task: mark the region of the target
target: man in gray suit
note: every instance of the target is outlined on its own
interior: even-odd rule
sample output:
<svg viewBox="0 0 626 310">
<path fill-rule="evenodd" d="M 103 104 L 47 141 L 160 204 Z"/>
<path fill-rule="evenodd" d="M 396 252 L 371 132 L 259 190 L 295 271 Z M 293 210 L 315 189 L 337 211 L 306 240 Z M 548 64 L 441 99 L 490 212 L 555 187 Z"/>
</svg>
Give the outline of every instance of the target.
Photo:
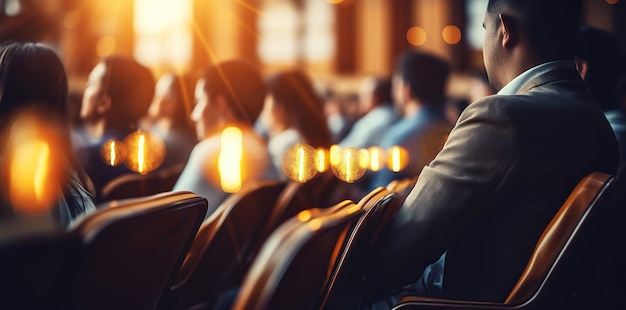
<svg viewBox="0 0 626 310">
<path fill-rule="evenodd" d="M 596 171 L 612 174 L 617 170 L 618 152 L 615 138 L 607 121 L 578 74 L 573 59 L 573 47 L 580 22 L 581 0 L 490 0 L 484 21 L 485 35 L 483 51 L 485 65 L 491 84 L 500 92 L 470 104 L 460 117 L 443 149 L 431 163 L 423 169 L 416 184 L 396 216 L 390 221 L 380 237 L 367 267 L 367 292 L 372 299 L 387 295 L 418 279 L 425 267 L 446 252 L 444 268 L 442 298 L 503 302 L 521 274 L 543 230 L 578 182 L 589 173 Z"/>
</svg>

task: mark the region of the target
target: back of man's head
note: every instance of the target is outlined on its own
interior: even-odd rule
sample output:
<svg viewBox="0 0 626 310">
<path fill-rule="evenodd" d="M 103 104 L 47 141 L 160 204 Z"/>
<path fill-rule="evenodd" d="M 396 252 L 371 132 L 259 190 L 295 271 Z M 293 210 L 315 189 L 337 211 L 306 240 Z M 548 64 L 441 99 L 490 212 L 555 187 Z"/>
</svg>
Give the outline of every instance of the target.
<svg viewBox="0 0 626 310">
<path fill-rule="evenodd" d="M 448 77 L 450 70 L 449 64 L 444 60 L 433 55 L 414 51 L 404 53 L 399 59 L 396 68 L 396 72 L 409 87 L 411 94 L 411 98 L 419 101 L 423 104 L 430 105 L 443 105 Z"/>
<path fill-rule="evenodd" d="M 616 36 L 609 32 L 600 29 L 587 26 L 581 27 L 576 46 L 576 61 L 584 80 L 590 89 L 594 98 L 604 111 L 615 108 L 615 102 L 613 94 L 622 70 L 623 61 L 619 42 Z"/>
<path fill-rule="evenodd" d="M 110 56 L 101 61 L 106 67 L 106 71 L 103 92 L 110 97 L 111 103 L 110 109 L 108 110 L 106 123 L 109 128 L 127 129 L 129 127 L 134 127 L 139 119 L 145 114 L 152 100 L 154 92 L 154 78 L 150 70 L 140 64 L 130 57 L 122 56 Z"/>
<path fill-rule="evenodd" d="M 387 77 L 376 77 L 373 82 L 374 84 L 373 88 L 372 93 L 374 100 L 375 105 L 378 106 L 392 105 L 391 90 L 391 79 Z"/>
<path fill-rule="evenodd" d="M 246 62 L 238 60 L 229 60 L 210 67 L 204 72 L 203 77 L 206 81 L 205 90 L 209 97 L 213 99 L 219 96 L 223 96 L 237 120 L 243 122 L 250 124 L 254 124 L 262 110 L 266 93 L 266 88 L 262 77 L 259 71 L 251 65 Z"/>
<path fill-rule="evenodd" d="M 497 18 L 499 14 L 511 16 L 519 23 L 520 30 L 524 35 L 529 45 L 543 62 L 558 59 L 573 59 L 573 49 L 581 19 L 582 0 L 489 0 L 487 12 Z"/>
</svg>

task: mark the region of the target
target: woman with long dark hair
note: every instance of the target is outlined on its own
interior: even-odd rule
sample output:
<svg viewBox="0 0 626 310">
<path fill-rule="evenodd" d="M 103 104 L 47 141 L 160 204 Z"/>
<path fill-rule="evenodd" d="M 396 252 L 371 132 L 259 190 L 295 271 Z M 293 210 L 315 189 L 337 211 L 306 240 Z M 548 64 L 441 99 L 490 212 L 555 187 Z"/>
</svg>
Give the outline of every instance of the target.
<svg viewBox="0 0 626 310">
<path fill-rule="evenodd" d="M 307 75 L 300 71 L 294 70 L 279 73 L 271 77 L 268 81 L 268 92 L 261 118 L 269 133 L 268 148 L 277 171 L 282 171 L 282 157 L 285 151 L 297 143 L 303 143 L 308 144 L 316 148 L 320 147 L 329 148 L 332 143 L 332 138 L 325 119 L 322 100 L 315 91 L 313 84 Z"/>
<path fill-rule="evenodd" d="M 16 164 L 16 160 L 21 159 L 16 154 L 27 154 L 18 152 L 33 141 L 44 141 L 45 156 L 38 158 L 44 161 L 49 158 L 47 165 L 41 166 L 47 171 L 35 173 L 35 197 L 44 192 L 36 186 L 49 188 L 48 192 L 55 192 L 49 206 L 53 214 L 57 215 L 62 225 L 67 226 L 83 215 L 95 210 L 89 187 L 90 181 L 83 171 L 72 151 L 70 135 L 70 122 L 68 108 L 68 83 L 66 73 L 61 61 L 55 52 L 48 46 L 38 43 L 11 43 L 0 44 L 0 142 L 2 146 L 0 153 L 0 207 L 4 216 L 13 214 L 13 208 L 17 207 L 16 196 L 20 191 L 19 187 L 28 187 L 23 184 L 13 184 L 16 179 L 28 169 L 43 164 L 35 162 Z"/>
</svg>

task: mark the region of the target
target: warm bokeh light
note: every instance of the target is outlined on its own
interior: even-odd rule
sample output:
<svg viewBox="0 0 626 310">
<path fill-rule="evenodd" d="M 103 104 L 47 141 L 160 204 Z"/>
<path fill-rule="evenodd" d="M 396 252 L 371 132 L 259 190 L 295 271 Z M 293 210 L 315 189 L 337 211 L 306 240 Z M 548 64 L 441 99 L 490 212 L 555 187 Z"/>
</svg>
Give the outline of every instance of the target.
<svg viewBox="0 0 626 310">
<path fill-rule="evenodd" d="M 63 172 L 64 166 L 59 147 L 60 143 L 55 128 L 44 125 L 45 121 L 30 115 L 26 115 L 15 121 L 11 129 L 6 150 L 8 157 L 8 192 L 11 205 L 16 213 L 25 214 L 31 214 L 46 213 L 58 200 L 65 181 Z"/>
<path fill-rule="evenodd" d="M 46 141 L 40 140 L 25 143 L 16 148 L 12 157 L 10 169 L 10 192 L 11 204 L 16 210 L 22 213 L 45 213 L 58 197 L 59 185 L 58 183 L 51 182 L 51 165 L 50 161 L 51 157 L 49 144 Z"/>
<path fill-rule="evenodd" d="M 158 168 L 164 160 L 166 151 L 164 142 L 157 136 L 149 132 L 141 130 L 138 130 L 128 135 L 124 140 L 124 144 L 127 149 L 127 157 L 125 163 L 128 168 L 133 171 L 142 174 L 146 174 Z"/>
<path fill-rule="evenodd" d="M 112 36 L 103 36 L 97 41 L 96 46 L 96 55 L 101 58 L 103 58 L 109 56 L 114 53 L 116 46 L 116 42 L 114 37 Z"/>
<path fill-rule="evenodd" d="M 303 183 L 314 177 L 318 173 L 317 165 L 318 167 L 317 158 L 317 151 L 312 146 L 304 144 L 296 144 L 287 150 L 283 156 L 282 163 L 282 170 L 289 179 Z"/>
<path fill-rule="evenodd" d="M 415 27 L 412 27 L 407 30 L 406 37 L 409 43 L 414 46 L 421 46 L 425 43 L 427 39 L 427 35 L 426 30 L 421 27 L 417 26 L 413 26 Z"/>
<path fill-rule="evenodd" d="M 297 215 L 298 220 L 302 222 L 305 222 L 311 219 L 312 215 L 310 211 L 308 210 L 304 210 L 300 212 Z"/>
<path fill-rule="evenodd" d="M 329 157 L 331 165 L 332 167 L 332 161 L 334 157 L 341 149 L 342 148 L 338 145 L 334 144 L 333 146 L 332 144 L 329 150 Z"/>
<path fill-rule="evenodd" d="M 318 172 L 326 172 L 328 169 L 330 165 L 330 151 L 325 148 L 316 148 L 317 157 L 316 158 L 317 164 L 317 168 Z"/>
<path fill-rule="evenodd" d="M 369 169 L 372 171 L 378 171 L 384 167 L 386 162 L 386 156 L 385 152 L 382 148 L 375 146 L 371 146 L 373 147 L 368 148 L 369 160 Z"/>
<path fill-rule="evenodd" d="M 409 160 L 409 156 L 408 151 L 404 148 L 400 146 L 393 146 L 387 150 L 388 166 L 389 169 L 395 172 L 398 172 L 404 169 L 407 165 Z"/>
<path fill-rule="evenodd" d="M 309 228 L 313 231 L 316 231 L 320 229 L 322 225 L 320 220 L 318 219 L 314 219 L 309 222 L 308 223 Z"/>
<path fill-rule="evenodd" d="M 110 166 L 114 167 L 119 165 L 123 163 L 126 159 L 128 154 L 126 147 L 123 142 L 115 139 L 109 139 L 103 143 L 100 149 L 100 155 L 103 162 Z"/>
<path fill-rule="evenodd" d="M 328 3 L 333 4 L 338 4 L 343 2 L 345 0 L 326 0 Z"/>
<path fill-rule="evenodd" d="M 461 41 L 462 35 L 461 31 L 457 26 L 453 25 L 448 25 L 443 28 L 442 33 L 443 40 L 447 43 L 452 45 L 456 44 Z"/>
<path fill-rule="evenodd" d="M 620 1 L 618 0 L 605 0 L 607 4 L 613 5 L 618 3 Z"/>
<path fill-rule="evenodd" d="M 241 130 L 236 127 L 227 127 L 222 131 L 221 138 L 221 149 L 218 160 L 218 167 L 220 178 L 220 184 L 223 191 L 231 193 L 237 192 L 241 189 L 242 183 L 242 171 L 241 171 L 243 152 L 243 139 Z"/>
<path fill-rule="evenodd" d="M 346 147 L 337 152 L 333 157 L 331 163 L 332 170 L 335 176 L 341 180 L 348 183 L 352 183 L 362 177 L 366 171 L 368 166 L 366 153 L 359 149 L 351 147 Z"/>
</svg>

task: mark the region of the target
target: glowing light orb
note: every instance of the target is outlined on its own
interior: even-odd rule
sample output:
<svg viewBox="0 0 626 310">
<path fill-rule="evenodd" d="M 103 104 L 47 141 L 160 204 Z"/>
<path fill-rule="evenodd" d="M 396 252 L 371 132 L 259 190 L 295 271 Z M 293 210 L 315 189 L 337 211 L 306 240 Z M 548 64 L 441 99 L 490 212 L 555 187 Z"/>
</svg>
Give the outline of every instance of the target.
<svg viewBox="0 0 626 310">
<path fill-rule="evenodd" d="M 351 147 L 346 147 L 337 152 L 333 157 L 331 161 L 332 165 L 331 166 L 334 175 L 341 180 L 348 183 L 352 183 L 362 177 L 366 171 L 368 166 L 367 159 L 367 155 L 362 150 Z"/>
<path fill-rule="evenodd" d="M 221 148 L 218 159 L 218 169 L 220 177 L 220 184 L 223 191 L 231 193 L 237 192 L 241 190 L 242 182 L 242 170 L 241 172 L 243 150 L 242 141 L 242 131 L 236 127 L 227 127 L 222 131 L 221 138 Z"/>
<path fill-rule="evenodd" d="M 282 169 L 286 176 L 292 180 L 303 183 L 311 179 L 318 173 L 317 164 L 317 152 L 312 146 L 304 144 L 296 144 L 290 148 L 284 153 L 282 161 Z"/>
<path fill-rule="evenodd" d="M 11 159 L 10 172 L 10 187 L 9 194 L 12 206 L 19 212 L 24 213 L 44 213 L 53 205 L 58 198 L 59 184 L 60 179 L 58 175 L 54 175 L 53 170 L 55 163 L 52 163 L 52 156 L 50 146 L 45 140 L 37 140 L 23 143 L 15 148 Z"/>
<path fill-rule="evenodd" d="M 164 160 L 166 152 L 165 144 L 163 142 L 159 137 L 149 132 L 141 130 L 138 130 L 128 135 L 124 140 L 124 145 L 126 146 L 128 154 L 125 163 L 128 168 L 133 171 L 142 174 L 146 174 L 158 168 Z"/>
<path fill-rule="evenodd" d="M 387 150 L 388 164 L 389 169 L 394 172 L 398 172 L 404 169 L 408 165 L 409 157 L 408 151 L 404 148 L 400 146 L 393 146 Z"/>
<path fill-rule="evenodd" d="M 100 155 L 103 161 L 108 165 L 113 167 L 117 166 L 121 164 L 126 160 L 128 153 L 127 149 L 123 142 L 115 139 L 110 139 L 103 143 L 100 149 Z"/>
<path fill-rule="evenodd" d="M 384 167 L 386 162 L 386 155 L 385 151 L 381 148 L 376 146 L 371 146 L 373 147 L 368 148 L 369 158 L 369 169 L 372 171 L 378 171 Z"/>
<path fill-rule="evenodd" d="M 8 199 L 14 211 L 19 214 L 31 214 L 46 213 L 52 206 L 56 204 L 66 183 L 66 175 L 64 171 L 65 160 L 60 146 L 59 128 L 54 124 L 48 123 L 45 116 L 34 113 L 25 113 L 17 118 L 9 130 L 5 151 L 7 167 L 7 180 Z"/>
<path fill-rule="evenodd" d="M 316 155 L 317 163 L 317 168 L 318 172 L 324 172 L 328 170 L 330 165 L 330 154 L 329 150 L 320 147 L 316 149 L 317 157 Z"/>
</svg>

